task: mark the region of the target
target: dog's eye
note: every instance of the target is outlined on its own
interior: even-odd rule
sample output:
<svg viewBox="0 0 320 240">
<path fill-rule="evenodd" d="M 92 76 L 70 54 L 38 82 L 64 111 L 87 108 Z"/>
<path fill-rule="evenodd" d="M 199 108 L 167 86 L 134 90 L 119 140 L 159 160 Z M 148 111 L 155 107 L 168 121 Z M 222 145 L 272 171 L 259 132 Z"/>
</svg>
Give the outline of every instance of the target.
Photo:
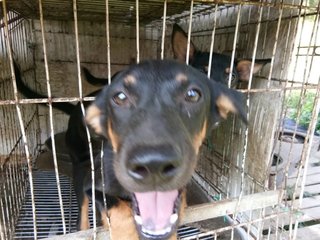
<svg viewBox="0 0 320 240">
<path fill-rule="evenodd" d="M 128 100 L 128 97 L 122 92 L 120 92 L 118 93 L 113 96 L 113 100 L 116 104 L 121 106 L 122 105 L 126 104 Z"/>
<path fill-rule="evenodd" d="M 190 89 L 186 92 L 185 99 L 186 101 L 191 102 L 198 102 L 201 96 L 201 94 L 199 90 L 195 89 Z"/>
</svg>

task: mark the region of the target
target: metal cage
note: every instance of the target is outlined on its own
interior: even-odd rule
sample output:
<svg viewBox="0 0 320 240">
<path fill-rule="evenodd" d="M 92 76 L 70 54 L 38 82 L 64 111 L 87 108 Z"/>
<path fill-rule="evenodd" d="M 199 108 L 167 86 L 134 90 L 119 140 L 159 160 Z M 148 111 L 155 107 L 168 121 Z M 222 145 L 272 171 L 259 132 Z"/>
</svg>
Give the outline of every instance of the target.
<svg viewBox="0 0 320 240">
<path fill-rule="evenodd" d="M 316 0 L 234 0 L 191 1 L 145 0 L 130 1 L 126 0 L 0 0 L 0 201 L 0 239 L 38 239 L 45 238 L 60 239 L 96 237 L 108 237 L 108 232 L 97 226 L 94 200 L 91 209 L 90 216 L 92 230 L 80 233 L 76 232 L 77 209 L 73 188 L 70 159 L 64 145 L 64 132 L 67 128 L 68 116 L 51 106 L 56 102 L 68 102 L 72 103 L 92 101 L 94 97 L 84 97 L 97 88 L 82 80 L 81 65 L 89 68 L 96 76 L 111 79 L 112 74 L 132 63 L 147 59 L 172 59 L 171 33 L 173 24 L 178 23 L 188 35 L 188 49 L 191 41 L 198 50 L 221 53 L 231 57 L 230 69 L 236 68 L 235 64 L 240 58 L 251 62 L 251 70 L 257 59 L 271 59 L 256 75 L 250 70 L 248 81 L 242 83 L 237 89 L 246 96 L 249 124 L 245 125 L 236 117 L 231 117 L 215 129 L 202 146 L 198 165 L 191 184 L 194 191 L 206 197 L 205 203 L 188 207 L 178 232 L 180 239 L 320 239 L 320 116 L 320 72 L 317 68 L 320 64 L 320 2 Z M 25 83 L 48 98 L 27 99 L 18 91 L 13 66 L 13 59 L 20 65 Z M 229 73 L 229 87 L 233 77 Z M 94 160 L 91 153 L 91 165 Z"/>
</svg>

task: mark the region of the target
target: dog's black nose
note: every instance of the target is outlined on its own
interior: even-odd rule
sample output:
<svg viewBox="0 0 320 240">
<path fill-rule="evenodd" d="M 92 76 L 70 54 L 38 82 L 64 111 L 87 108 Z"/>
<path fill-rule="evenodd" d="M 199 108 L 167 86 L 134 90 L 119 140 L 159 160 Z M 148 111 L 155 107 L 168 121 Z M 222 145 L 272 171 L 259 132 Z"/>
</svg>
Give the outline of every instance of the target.
<svg viewBox="0 0 320 240">
<path fill-rule="evenodd" d="M 141 181 L 148 184 L 148 183 L 152 184 L 170 180 L 177 172 L 181 163 L 180 159 L 173 149 L 170 147 L 156 147 L 154 148 L 149 148 L 145 149 L 143 148 L 135 149 L 128 159 L 127 166 L 128 174 L 135 180 Z"/>
</svg>

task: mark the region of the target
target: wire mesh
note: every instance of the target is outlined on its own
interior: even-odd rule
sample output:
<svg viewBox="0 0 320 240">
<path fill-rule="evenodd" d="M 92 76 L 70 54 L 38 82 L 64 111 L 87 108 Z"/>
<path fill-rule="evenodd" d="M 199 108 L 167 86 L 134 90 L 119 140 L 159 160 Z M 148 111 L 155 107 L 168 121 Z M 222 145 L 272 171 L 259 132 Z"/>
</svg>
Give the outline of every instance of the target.
<svg viewBox="0 0 320 240">
<path fill-rule="evenodd" d="M 242 81 L 239 90 L 247 96 L 249 126 L 244 126 L 237 117 L 231 117 L 216 129 L 203 145 L 197 170 L 194 178 L 212 201 L 233 200 L 238 201 L 238 207 L 225 213 L 225 218 L 229 225 L 221 228 L 210 225 L 203 228 L 188 226 L 180 236 L 184 239 L 216 239 L 229 230 L 229 239 L 236 239 L 237 235 L 262 239 L 298 238 L 300 229 L 306 229 L 309 224 L 318 226 L 320 217 L 316 213 L 320 208 L 319 204 L 307 205 L 320 195 L 319 182 L 310 179 L 318 176 L 316 143 L 319 139 L 316 131 L 319 127 L 319 73 L 316 66 L 320 64 L 319 13 L 319 2 L 306 0 L 256 1 L 113 1 L 73 1 L 72 6 L 64 1 L 29 1 L 29 6 L 8 0 L 2 2 L 0 27 L 1 33 L 0 40 L 0 114 L 3 121 L 0 126 L 1 153 L 0 186 L 0 239 L 10 239 L 16 233 L 16 238 L 41 237 L 42 218 L 37 216 L 42 212 L 39 204 L 33 203 L 33 223 L 30 229 L 21 231 L 18 223 L 22 221 L 23 211 L 32 207 L 20 207 L 27 199 L 37 193 L 37 189 L 32 190 L 33 181 L 39 176 L 32 176 L 34 161 L 39 153 L 39 145 L 50 135 L 52 140 L 54 165 L 58 195 L 62 225 L 75 219 L 75 212 L 65 214 L 63 183 L 59 179 L 59 154 L 55 155 L 55 133 L 67 130 L 66 116 L 59 117 L 59 112 L 52 110 L 52 103 L 93 101 L 94 97 L 83 97 L 94 88 L 82 81 L 81 66 L 86 66 L 102 77 L 107 75 L 109 83 L 113 73 L 130 64 L 133 57 L 138 62 L 144 59 L 159 57 L 164 60 L 173 56 L 170 44 L 172 23 L 178 23 L 187 33 L 186 63 L 193 64 L 188 55 L 192 43 L 198 52 L 205 51 L 211 56 L 216 52 L 231 56 L 227 75 L 230 88 L 234 70 L 238 71 L 238 63 L 242 60 L 250 61 L 247 83 Z M 282 190 L 276 206 L 258 209 L 244 210 L 239 207 L 242 198 L 260 192 L 270 193 L 269 190 Z M 38 99 L 23 99 L 17 93 L 12 67 L 12 54 L 21 66 L 24 79 L 32 88 L 48 93 L 48 98 Z M 270 63 L 257 73 L 253 73 L 256 62 L 262 58 L 271 58 Z M 91 150 L 91 174 L 94 181 L 94 157 Z M 215 59 L 208 59 L 208 78 Z M 49 105 L 49 111 L 39 108 L 40 102 Z M 65 224 L 61 233 L 69 233 L 71 228 Z M 47 228 L 49 220 L 45 219 L 43 223 Z M 308 118 L 307 127 L 301 128 Z M 312 215 L 307 209 L 315 210 Z M 96 218 L 93 225 L 96 231 Z M 43 181 L 33 182 L 41 185 Z"/>
</svg>

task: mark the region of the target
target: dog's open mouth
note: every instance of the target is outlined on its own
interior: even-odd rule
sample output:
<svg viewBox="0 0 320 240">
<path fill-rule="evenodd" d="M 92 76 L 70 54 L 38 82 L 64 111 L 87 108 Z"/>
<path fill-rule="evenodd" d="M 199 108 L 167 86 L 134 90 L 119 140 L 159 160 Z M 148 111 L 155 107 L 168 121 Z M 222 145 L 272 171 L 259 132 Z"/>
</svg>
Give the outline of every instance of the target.
<svg viewBox="0 0 320 240">
<path fill-rule="evenodd" d="M 176 190 L 164 192 L 156 192 L 134 193 L 133 202 L 134 217 L 138 230 L 142 236 L 148 239 L 166 239 L 170 237 L 176 229 L 178 222 L 178 217 L 180 206 L 181 200 L 181 196 L 180 191 Z"/>
</svg>

